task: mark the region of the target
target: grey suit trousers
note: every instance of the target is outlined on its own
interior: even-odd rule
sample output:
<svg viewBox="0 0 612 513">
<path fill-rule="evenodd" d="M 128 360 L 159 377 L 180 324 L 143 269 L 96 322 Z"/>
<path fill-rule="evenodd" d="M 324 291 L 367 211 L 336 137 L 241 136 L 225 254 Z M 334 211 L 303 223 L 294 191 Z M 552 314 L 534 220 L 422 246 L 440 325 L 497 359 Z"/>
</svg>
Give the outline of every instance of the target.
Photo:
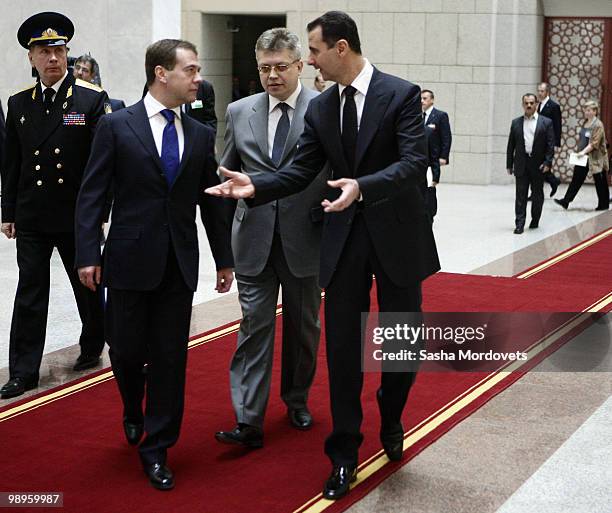
<svg viewBox="0 0 612 513">
<path fill-rule="evenodd" d="M 231 362 L 230 373 L 231 394 L 237 422 L 262 428 L 270 390 L 274 345 L 277 300 L 280 285 L 282 289 L 283 316 L 281 388 L 281 397 L 289 409 L 305 407 L 315 372 L 320 333 L 319 310 L 321 299 L 321 290 L 318 285 L 318 276 L 297 278 L 289 270 L 283 251 L 279 235 L 275 233 L 269 258 L 263 271 L 256 276 L 236 275 L 243 318 L 240 326 L 237 349 Z"/>
</svg>

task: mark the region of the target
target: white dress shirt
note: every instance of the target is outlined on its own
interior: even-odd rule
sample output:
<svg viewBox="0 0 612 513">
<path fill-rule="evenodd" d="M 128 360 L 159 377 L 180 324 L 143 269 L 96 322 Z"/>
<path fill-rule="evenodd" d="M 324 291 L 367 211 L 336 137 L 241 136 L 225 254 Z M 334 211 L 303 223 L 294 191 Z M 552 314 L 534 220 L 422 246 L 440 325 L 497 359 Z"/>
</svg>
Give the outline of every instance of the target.
<svg viewBox="0 0 612 513">
<path fill-rule="evenodd" d="M 524 143 L 526 152 L 530 157 L 532 152 L 535 133 L 536 128 L 537 124 L 538 114 L 534 113 L 532 117 L 528 118 L 528 117 L 524 115 L 523 122 Z"/>
<path fill-rule="evenodd" d="M 144 104 L 151 128 L 158 153 L 161 158 L 163 134 L 164 129 L 168 123 L 166 119 L 160 112 L 167 108 L 157 100 L 148 92 L 144 99 Z M 184 135 L 181 118 L 181 108 L 178 106 L 171 110 L 175 113 L 175 126 L 178 138 L 179 148 L 179 161 L 182 157 L 184 148 Z"/>
<path fill-rule="evenodd" d="M 538 108 L 538 112 L 541 112 L 544 108 L 549 99 L 549 96 L 548 96 L 543 100 L 541 101 Z"/>
<path fill-rule="evenodd" d="M 425 112 L 425 117 L 424 124 L 426 125 L 430 115 L 434 107 L 432 104 Z"/>
<path fill-rule="evenodd" d="M 63 82 L 68 74 L 68 71 L 66 71 L 63 77 L 54 84 L 50 86 L 55 92 L 52 98 L 52 101 L 54 101 L 60 88 L 63 83 Z M 43 94 L 47 87 L 41 81 L 41 87 Z M 44 100 L 44 93 L 43 95 L 43 102 Z"/>
<path fill-rule="evenodd" d="M 360 126 L 365 100 L 373 74 L 374 69 L 367 59 L 364 59 L 365 64 L 361 71 L 351 84 L 356 90 L 354 97 L 357 111 L 357 117 L 358 131 Z M 343 111 L 345 100 L 344 94 L 342 94 L 346 86 L 339 84 L 340 104 L 340 128 L 342 132 Z"/>
<path fill-rule="evenodd" d="M 271 159 L 272 155 L 275 135 L 278 124 L 282 115 L 282 109 L 277 106 L 281 103 L 286 103 L 290 107 L 287 111 L 290 123 L 292 122 L 294 112 L 296 107 L 297 99 L 302 89 L 302 86 L 298 79 L 298 84 L 295 90 L 284 102 L 268 94 L 269 101 L 268 120 L 268 155 Z"/>
</svg>

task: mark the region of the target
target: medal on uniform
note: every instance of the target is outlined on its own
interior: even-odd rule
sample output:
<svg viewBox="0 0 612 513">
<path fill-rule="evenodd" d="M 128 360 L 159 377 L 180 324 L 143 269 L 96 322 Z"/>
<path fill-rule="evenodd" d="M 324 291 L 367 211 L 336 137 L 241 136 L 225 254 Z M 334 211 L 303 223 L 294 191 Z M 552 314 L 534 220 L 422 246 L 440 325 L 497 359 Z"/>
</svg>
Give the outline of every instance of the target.
<svg viewBox="0 0 612 513">
<path fill-rule="evenodd" d="M 62 106 L 63 111 L 64 110 L 66 109 L 68 104 L 66 103 L 68 102 L 64 102 Z"/>
</svg>

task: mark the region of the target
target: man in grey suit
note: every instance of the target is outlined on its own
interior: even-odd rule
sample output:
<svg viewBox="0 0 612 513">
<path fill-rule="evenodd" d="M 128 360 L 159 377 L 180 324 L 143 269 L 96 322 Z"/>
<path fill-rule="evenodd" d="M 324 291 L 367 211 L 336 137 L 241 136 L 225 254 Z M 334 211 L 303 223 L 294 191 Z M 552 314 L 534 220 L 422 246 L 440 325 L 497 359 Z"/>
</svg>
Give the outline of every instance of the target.
<svg viewBox="0 0 612 513">
<path fill-rule="evenodd" d="M 235 269 L 243 318 L 238 336 L 238 346 L 231 363 L 230 376 L 232 400 L 238 424 L 232 431 L 220 431 L 215 434 L 217 441 L 253 448 L 263 447 L 263 421 L 269 395 L 273 355 L 277 298 L 280 284 L 282 288 L 283 321 L 281 396 L 287 406 L 289 419 L 294 428 L 305 430 L 312 426 L 312 417 L 307 407 L 308 392 L 314 376 L 320 332 L 319 313 L 321 290 L 318 285 L 319 251 L 323 214 L 321 204 L 326 187 L 324 170 L 306 190 L 293 196 L 249 209 L 242 199 L 237 204 L 232 227 L 232 245 L 235 261 Z M 255 50 L 262 85 L 265 92 L 246 97 L 229 105 L 226 115 L 225 147 L 220 165 L 250 174 L 273 173 L 292 162 L 304 125 L 303 118 L 308 104 L 318 93 L 302 87 L 299 78 L 303 66 L 298 36 L 283 28 L 274 28 L 264 32 L 257 40 Z"/>
</svg>

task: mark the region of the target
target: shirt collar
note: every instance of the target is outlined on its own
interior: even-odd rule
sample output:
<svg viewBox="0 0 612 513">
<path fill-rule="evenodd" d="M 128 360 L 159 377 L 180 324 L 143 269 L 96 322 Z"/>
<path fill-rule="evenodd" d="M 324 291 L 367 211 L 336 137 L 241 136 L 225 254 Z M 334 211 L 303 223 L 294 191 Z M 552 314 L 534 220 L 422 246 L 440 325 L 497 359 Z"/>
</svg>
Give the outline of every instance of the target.
<svg viewBox="0 0 612 513">
<path fill-rule="evenodd" d="M 144 98 L 144 105 L 149 119 L 158 114 L 163 110 L 168 109 L 156 99 L 148 91 Z M 179 105 L 171 110 L 175 113 L 178 119 L 181 119 L 181 109 Z"/>
<path fill-rule="evenodd" d="M 291 108 L 295 110 L 297 102 L 297 99 L 302 89 L 302 85 L 298 79 L 298 84 L 295 90 L 287 99 L 283 101 L 278 99 L 271 95 L 268 95 L 269 99 L 269 109 L 268 111 L 270 114 L 279 103 L 284 103 L 288 104 Z"/>
<path fill-rule="evenodd" d="M 545 105 L 548 100 L 549 100 L 550 96 L 548 96 L 540 102 L 542 104 L 540 105 Z"/>
<path fill-rule="evenodd" d="M 66 71 L 63 77 L 55 83 L 52 85 L 48 87 L 50 87 L 55 90 L 55 94 L 57 94 L 60 88 L 68 74 L 68 71 Z M 41 82 L 41 88 L 43 92 L 47 87 Z"/>
<path fill-rule="evenodd" d="M 427 118 L 430 115 L 434 107 L 434 105 L 431 105 L 425 112 Z"/>
<path fill-rule="evenodd" d="M 525 115 L 523 116 L 524 120 L 528 121 L 534 119 L 537 121 L 538 117 L 538 113 L 536 111 L 531 118 L 529 118 Z"/>
<path fill-rule="evenodd" d="M 366 96 L 373 75 L 374 69 L 370 62 L 364 58 L 364 65 L 361 71 L 353 81 L 350 85 L 354 87 L 358 92 Z M 340 98 L 342 98 L 342 94 L 346 86 L 339 84 L 338 83 L 339 89 Z"/>
</svg>

